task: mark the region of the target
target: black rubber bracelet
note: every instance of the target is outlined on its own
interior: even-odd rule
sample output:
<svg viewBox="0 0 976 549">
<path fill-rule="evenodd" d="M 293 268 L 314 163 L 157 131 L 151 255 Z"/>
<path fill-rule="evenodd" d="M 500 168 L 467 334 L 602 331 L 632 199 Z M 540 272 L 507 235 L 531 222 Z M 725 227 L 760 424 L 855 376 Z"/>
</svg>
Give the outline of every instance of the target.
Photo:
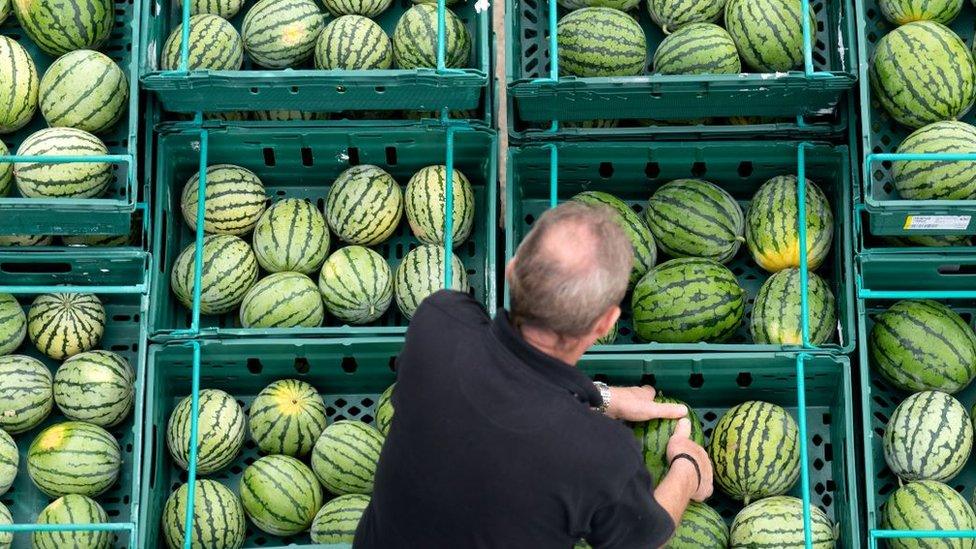
<svg viewBox="0 0 976 549">
<path fill-rule="evenodd" d="M 694 466 L 698 480 L 698 487 L 700 487 L 702 479 L 700 467 L 696 460 L 690 455 L 686 453 L 681 453 L 674 456 L 669 464 L 672 465 L 676 461 L 680 459 L 684 459 L 690 462 Z"/>
</svg>

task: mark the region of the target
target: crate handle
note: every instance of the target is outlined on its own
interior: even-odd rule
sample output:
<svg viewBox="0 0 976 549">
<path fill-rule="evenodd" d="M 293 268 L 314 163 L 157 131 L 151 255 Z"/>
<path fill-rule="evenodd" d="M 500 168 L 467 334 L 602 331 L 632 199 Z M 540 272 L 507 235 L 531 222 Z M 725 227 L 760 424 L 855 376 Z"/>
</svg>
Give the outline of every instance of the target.
<svg viewBox="0 0 976 549">
<path fill-rule="evenodd" d="M 5 262 L 0 264 L 0 271 L 10 274 L 44 274 L 67 273 L 72 271 L 71 264 L 66 262 L 35 262 L 27 263 Z"/>
<path fill-rule="evenodd" d="M 976 264 L 945 264 L 938 267 L 937 270 L 941 276 L 976 276 Z"/>
</svg>

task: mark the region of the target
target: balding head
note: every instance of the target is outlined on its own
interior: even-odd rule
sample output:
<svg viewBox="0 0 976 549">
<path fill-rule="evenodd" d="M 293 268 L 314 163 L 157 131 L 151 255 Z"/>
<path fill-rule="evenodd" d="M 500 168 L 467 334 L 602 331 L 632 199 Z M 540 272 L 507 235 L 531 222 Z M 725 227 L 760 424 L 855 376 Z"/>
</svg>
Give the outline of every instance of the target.
<svg viewBox="0 0 976 549">
<path fill-rule="evenodd" d="M 520 245 L 508 273 L 512 319 L 517 324 L 551 331 L 563 337 L 580 337 L 591 332 L 599 319 L 609 310 L 618 306 L 626 292 L 633 259 L 632 244 L 617 222 L 613 211 L 606 207 L 570 201 L 544 213 Z"/>
</svg>

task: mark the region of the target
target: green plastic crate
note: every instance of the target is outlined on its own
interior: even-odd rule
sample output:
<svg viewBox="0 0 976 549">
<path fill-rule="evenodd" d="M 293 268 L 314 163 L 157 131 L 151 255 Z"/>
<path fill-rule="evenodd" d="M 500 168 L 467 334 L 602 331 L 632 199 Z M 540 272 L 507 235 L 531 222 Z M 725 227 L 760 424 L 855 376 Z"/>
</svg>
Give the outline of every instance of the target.
<svg viewBox="0 0 976 549">
<path fill-rule="evenodd" d="M 443 69 L 337 70 L 331 71 L 313 70 L 311 59 L 297 69 L 269 70 L 254 66 L 246 55 L 243 71 L 219 70 L 167 71 L 160 69 L 160 55 L 167 37 L 183 21 L 179 2 L 152 5 L 153 9 L 143 11 L 143 55 L 139 63 L 143 86 L 157 96 L 166 110 L 180 112 L 282 109 L 333 112 L 352 110 L 414 110 L 467 109 L 476 108 L 483 97 L 490 71 L 489 13 L 476 13 L 473 2 L 458 3 L 452 9 L 465 24 L 472 37 L 472 52 L 465 69 Z M 409 0 L 396 0 L 386 11 L 375 19 L 390 37 L 402 14 L 414 4 Z M 230 20 L 239 31 L 245 14 L 256 1 L 248 0 L 240 13 Z"/>
<path fill-rule="evenodd" d="M 599 142 L 529 145 L 510 149 L 506 198 L 506 254 L 509 259 L 538 216 L 550 207 L 553 187 L 560 202 L 584 190 L 602 190 L 618 196 L 640 213 L 655 190 L 671 180 L 689 177 L 702 178 L 720 185 L 737 199 L 745 212 L 752 196 L 762 183 L 777 175 L 797 174 L 802 149 L 806 176 L 820 186 L 832 205 L 836 225 L 832 252 L 817 272 L 831 287 L 837 302 L 838 329 L 832 343 L 821 345 L 821 351 L 848 353 L 854 349 L 854 306 L 852 257 L 850 160 L 847 147 L 816 144 L 716 142 L 674 143 Z M 752 343 L 748 325 L 753 300 L 768 274 L 754 263 L 743 245 L 736 258 L 727 264 L 747 292 L 745 319 L 737 332 L 725 343 L 666 344 L 640 342 L 632 330 L 629 294 L 625 299 L 617 338 L 613 344 L 593 347 L 596 352 L 625 351 L 780 351 L 798 348 Z M 553 150 L 557 151 L 558 186 L 551 168 Z M 666 259 L 659 254 L 659 263 Z"/>
<path fill-rule="evenodd" d="M 272 200 L 290 197 L 310 198 L 321 210 L 333 179 L 353 164 L 375 164 L 385 169 L 403 185 L 420 168 L 434 164 L 447 164 L 449 135 L 454 167 L 466 174 L 475 191 L 476 219 L 470 238 L 454 251 L 466 267 L 471 293 L 491 311 L 495 310 L 496 212 L 496 142 L 494 132 L 478 128 L 417 125 L 409 128 L 379 128 L 350 131 L 325 128 L 304 128 L 299 131 L 284 125 L 276 129 L 229 127 L 208 130 L 205 164 L 232 163 L 253 170 L 262 180 Z M 155 341 L 197 335 L 205 337 L 304 336 L 403 335 L 407 324 L 394 303 L 381 319 L 367 326 L 342 326 L 329 317 L 324 327 L 297 329 L 241 329 L 236 311 L 221 316 L 200 316 L 199 332 L 193 332 L 193 314 L 176 300 L 170 289 L 170 268 L 182 249 L 195 241 L 195 233 L 190 231 L 182 217 L 179 202 L 184 183 L 198 171 L 201 160 L 200 132 L 190 130 L 159 135 L 158 158 L 156 180 L 156 218 L 154 251 L 157 260 L 150 313 L 150 331 Z M 389 241 L 374 248 L 388 259 L 393 269 L 416 242 L 405 219 Z M 331 252 L 339 247 L 338 239 L 333 236 Z"/>
<path fill-rule="evenodd" d="M 108 492 L 96 498 L 108 514 L 110 524 L 99 527 L 113 531 L 113 548 L 132 547 L 137 535 L 142 466 L 143 384 L 146 377 L 144 357 L 147 337 L 145 315 L 148 303 L 144 294 L 146 288 L 143 277 L 146 272 L 147 254 L 136 252 L 123 253 L 110 262 L 95 260 L 90 257 L 54 253 L 45 255 L 0 252 L 0 292 L 14 294 L 27 310 L 37 294 L 48 292 L 89 292 L 97 294 L 105 306 L 107 319 L 104 335 L 98 348 L 116 352 L 128 359 L 136 374 L 136 394 L 133 412 L 121 425 L 109 429 L 118 441 L 122 450 L 123 463 L 119 479 Z M 67 420 L 55 406 L 54 411 L 40 426 L 14 437 L 20 450 L 20 468 L 13 487 L 0 497 L 0 501 L 11 510 L 15 527 L 0 526 L 0 531 L 15 529 L 13 548 L 19 549 L 31 547 L 30 534 L 38 514 L 53 500 L 35 488 L 27 473 L 26 458 L 28 446 L 44 427 Z M 27 339 L 15 353 L 28 355 L 42 360 L 54 373 L 59 363 L 40 354 Z"/>
<path fill-rule="evenodd" d="M 11 197 L 0 197 L 0 235 L 31 234 L 121 234 L 129 230 L 132 214 L 137 209 L 138 193 L 138 126 L 141 117 L 138 82 L 138 58 L 139 28 L 130 22 L 138 20 L 141 9 L 140 4 L 117 0 L 114 4 L 115 15 L 113 30 L 107 43 L 99 50 L 120 65 L 129 80 L 129 92 L 128 113 L 112 128 L 98 135 L 108 149 L 110 155 L 96 159 L 112 162 L 117 172 L 104 197 L 89 199 L 29 199 L 20 197 L 15 186 Z M 27 37 L 13 13 L 0 26 L 0 34 L 14 39 L 28 51 L 36 66 L 40 78 L 55 58 L 43 52 Z M 10 156 L 0 156 L 0 163 L 11 163 L 17 159 L 16 152 L 22 141 L 36 131 L 47 127 L 39 108 L 30 123 L 20 130 L 0 137 L 10 151 Z"/>
<path fill-rule="evenodd" d="M 569 12 L 560 6 L 557 14 L 550 13 L 549 7 L 555 5 L 543 0 L 510 0 L 506 12 L 509 46 L 508 66 L 509 92 L 514 101 L 518 118 L 526 121 L 581 120 L 606 118 L 667 120 L 750 115 L 791 118 L 818 113 L 836 106 L 842 95 L 854 85 L 856 78 L 853 9 L 849 0 L 797 0 L 811 5 L 816 14 L 816 28 L 809 29 L 817 38 L 804 67 L 786 73 L 721 75 L 652 75 L 650 66 L 646 71 L 647 76 L 593 78 L 557 77 L 550 62 L 557 38 L 550 31 L 555 25 L 555 19 Z M 641 4 L 637 15 L 647 39 L 648 63 L 665 35 L 652 21 Z"/>
</svg>

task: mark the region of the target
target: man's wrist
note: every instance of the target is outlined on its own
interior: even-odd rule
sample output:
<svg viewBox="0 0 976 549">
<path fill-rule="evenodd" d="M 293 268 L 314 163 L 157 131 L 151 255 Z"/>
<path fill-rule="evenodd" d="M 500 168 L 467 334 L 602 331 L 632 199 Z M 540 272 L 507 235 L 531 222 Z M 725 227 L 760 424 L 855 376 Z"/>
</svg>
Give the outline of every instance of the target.
<svg viewBox="0 0 976 549">
<path fill-rule="evenodd" d="M 601 404 L 596 409 L 601 413 L 607 415 L 612 401 L 612 393 L 610 388 L 607 384 L 597 381 L 594 384 L 600 394 L 601 400 Z"/>
<path fill-rule="evenodd" d="M 700 484 L 700 471 L 696 468 L 696 464 L 693 460 L 681 458 L 673 460 L 670 465 L 669 471 L 669 475 L 674 475 L 681 481 L 681 485 L 685 488 L 687 496 L 690 498 L 698 491 Z"/>
</svg>

